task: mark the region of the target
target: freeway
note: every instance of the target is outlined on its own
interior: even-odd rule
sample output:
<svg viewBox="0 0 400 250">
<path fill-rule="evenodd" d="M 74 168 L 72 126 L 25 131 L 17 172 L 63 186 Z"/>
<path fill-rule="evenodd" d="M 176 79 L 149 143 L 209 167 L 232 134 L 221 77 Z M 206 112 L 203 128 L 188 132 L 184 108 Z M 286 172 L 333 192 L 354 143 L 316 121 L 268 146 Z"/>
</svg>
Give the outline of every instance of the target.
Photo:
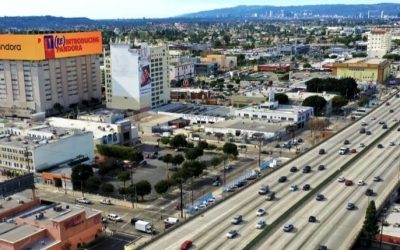
<svg viewBox="0 0 400 250">
<path fill-rule="evenodd" d="M 306 195 L 307 191 L 301 191 L 293 192 L 289 190 L 290 184 L 297 184 L 300 188 L 305 184 L 310 184 L 312 189 L 352 158 L 355 154 L 350 154 L 339 156 L 338 151 L 346 138 L 351 141 L 352 147 L 360 151 L 364 149 L 357 146 L 361 143 L 368 145 L 378 138 L 384 131 L 378 122 L 384 120 L 391 126 L 395 123 L 391 119 L 395 118 L 394 113 L 389 113 L 389 109 L 398 109 L 400 105 L 400 99 L 392 97 L 390 106 L 383 105 L 379 107 L 364 118 L 369 123 L 366 129 L 372 131 L 371 135 L 360 135 L 361 120 L 356 122 L 338 134 L 288 164 L 283 166 L 261 180 L 256 184 L 249 187 L 220 204 L 213 207 L 196 218 L 149 244 L 145 249 L 177 249 L 184 240 L 192 240 L 196 248 L 211 249 L 241 249 L 249 243 L 260 231 L 255 228 L 255 224 L 261 218 L 256 216 L 257 208 L 264 208 L 267 213 L 263 218 L 268 224 L 281 215 L 294 204 Z M 276 194 L 276 199 L 272 201 L 265 201 L 265 197 L 258 195 L 259 184 L 267 184 Z M 288 170 L 295 165 L 300 169 L 307 165 L 312 167 L 311 173 L 305 174 L 298 172 L 292 173 Z M 242 215 L 244 221 L 238 225 L 233 225 L 229 222 L 233 216 L 238 214 Z M 239 232 L 236 238 L 227 240 L 226 234 L 230 229 L 235 229 Z M 284 183 L 278 183 L 279 176 L 287 176 L 288 180 Z M 317 165 L 324 164 L 326 169 L 322 171 L 317 170 Z M 327 154 L 319 155 L 319 149 L 325 149 Z M 373 116 L 377 119 L 369 119 Z"/>
<path fill-rule="evenodd" d="M 399 163 L 400 153 L 399 146 L 400 132 L 395 130 L 384 139 L 380 143 L 385 147 L 381 149 L 375 147 L 355 162 L 352 167 L 345 170 L 342 174 L 346 179 L 351 180 L 355 183 L 353 186 L 346 186 L 335 179 L 327 185 L 321 192 L 326 198 L 322 201 L 310 200 L 300 209 L 294 212 L 293 216 L 289 217 L 286 223 L 292 223 L 295 227 L 294 231 L 290 233 L 283 232 L 282 227 L 277 227 L 267 236 L 265 241 L 256 248 L 259 249 L 317 249 L 319 245 L 324 245 L 331 249 L 350 249 L 361 229 L 367 207 L 370 200 L 376 200 L 377 206 L 381 205 L 397 184 L 400 172 Z M 354 203 L 356 207 L 353 211 L 349 211 L 345 208 L 348 202 Z M 374 196 L 366 196 L 365 192 L 367 188 L 371 188 L 374 192 Z M 315 216 L 318 223 L 308 223 L 309 216 Z M 378 182 L 374 181 L 374 176 L 380 176 L 383 180 Z M 358 180 L 362 180 L 366 183 L 361 186 L 357 185 Z M 390 143 L 395 141 L 395 145 Z"/>
</svg>

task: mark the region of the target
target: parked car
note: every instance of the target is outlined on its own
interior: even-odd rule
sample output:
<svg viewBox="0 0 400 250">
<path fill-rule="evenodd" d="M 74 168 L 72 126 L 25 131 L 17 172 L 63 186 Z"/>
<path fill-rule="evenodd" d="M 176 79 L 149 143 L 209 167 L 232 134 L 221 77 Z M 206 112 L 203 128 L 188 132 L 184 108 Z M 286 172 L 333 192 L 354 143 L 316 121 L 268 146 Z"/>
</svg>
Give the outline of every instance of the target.
<svg viewBox="0 0 400 250">
<path fill-rule="evenodd" d="M 110 205 L 112 204 L 111 200 L 109 199 L 102 199 L 100 202 L 101 204 Z"/>
<path fill-rule="evenodd" d="M 91 201 L 84 197 L 78 197 L 80 198 L 76 198 L 76 202 L 83 204 L 91 204 Z"/>
</svg>

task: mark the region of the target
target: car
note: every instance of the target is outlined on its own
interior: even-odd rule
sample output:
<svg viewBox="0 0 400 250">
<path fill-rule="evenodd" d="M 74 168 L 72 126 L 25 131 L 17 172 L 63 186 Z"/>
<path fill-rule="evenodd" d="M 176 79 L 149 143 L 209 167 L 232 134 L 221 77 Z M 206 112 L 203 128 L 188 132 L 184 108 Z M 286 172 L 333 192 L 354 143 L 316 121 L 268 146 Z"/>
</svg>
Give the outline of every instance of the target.
<svg viewBox="0 0 400 250">
<path fill-rule="evenodd" d="M 325 150 L 326 149 L 320 149 L 319 152 L 320 155 L 322 155 L 326 153 Z"/>
<path fill-rule="evenodd" d="M 365 145 L 364 143 L 360 143 L 360 147 L 362 148 L 366 146 Z"/>
<path fill-rule="evenodd" d="M 286 232 L 291 232 L 294 228 L 293 224 L 285 224 L 283 228 L 283 231 Z"/>
<path fill-rule="evenodd" d="M 242 221 L 242 216 L 240 215 L 235 215 L 231 221 L 232 224 L 236 225 L 241 223 Z"/>
<path fill-rule="evenodd" d="M 294 184 L 293 183 L 290 187 L 291 192 L 292 191 L 296 191 L 298 188 L 298 186 Z"/>
<path fill-rule="evenodd" d="M 110 205 L 112 204 L 111 200 L 109 199 L 102 199 L 100 202 L 101 204 Z"/>
<path fill-rule="evenodd" d="M 112 213 L 111 213 L 107 215 L 107 219 L 111 221 L 120 222 L 122 221 L 122 218 L 116 214 Z"/>
<path fill-rule="evenodd" d="M 345 186 L 352 186 L 353 184 L 354 183 L 350 180 L 346 180 L 345 182 Z"/>
<path fill-rule="evenodd" d="M 318 170 L 320 171 L 325 170 L 325 165 L 322 165 L 322 164 L 318 166 Z"/>
<path fill-rule="evenodd" d="M 286 176 L 281 176 L 278 180 L 279 183 L 283 183 L 286 182 L 287 178 Z"/>
<path fill-rule="evenodd" d="M 311 167 L 309 166 L 305 166 L 302 171 L 303 173 L 307 173 L 311 172 Z"/>
<path fill-rule="evenodd" d="M 302 189 L 304 190 L 302 191 L 306 191 L 310 190 L 310 185 L 309 184 L 305 184 Z"/>
<path fill-rule="evenodd" d="M 377 148 L 382 149 L 383 147 L 383 145 L 382 144 L 379 144 L 378 143 Z"/>
<path fill-rule="evenodd" d="M 337 181 L 340 182 L 345 182 L 345 178 L 342 176 L 338 178 Z"/>
<path fill-rule="evenodd" d="M 261 208 L 257 210 L 256 215 L 257 216 L 261 216 L 265 215 L 266 211 L 263 209 Z"/>
<path fill-rule="evenodd" d="M 355 207 L 354 203 L 349 202 L 346 206 L 346 209 L 349 210 L 353 210 Z"/>
<path fill-rule="evenodd" d="M 384 125 L 385 123 L 385 121 L 379 121 L 380 126 L 381 125 Z"/>
<path fill-rule="evenodd" d="M 315 223 L 317 221 L 315 216 L 309 216 L 308 222 Z"/>
<path fill-rule="evenodd" d="M 372 133 L 372 132 L 368 130 L 367 132 L 366 130 L 366 135 L 371 135 Z"/>
<path fill-rule="evenodd" d="M 357 150 L 353 148 L 353 149 L 350 150 L 350 153 L 353 154 L 357 153 Z"/>
<path fill-rule="evenodd" d="M 362 121 L 361 126 L 367 126 L 369 124 L 365 121 Z"/>
<path fill-rule="evenodd" d="M 226 234 L 228 235 L 226 235 L 228 239 L 231 239 L 237 236 L 237 234 L 238 234 L 236 230 L 231 230 Z"/>
<path fill-rule="evenodd" d="M 390 102 L 386 102 L 386 106 L 390 106 Z"/>
<path fill-rule="evenodd" d="M 375 176 L 373 179 L 374 182 L 378 182 L 381 181 L 381 177 L 379 176 Z"/>
<path fill-rule="evenodd" d="M 212 186 L 216 186 L 214 187 L 219 186 L 221 185 L 221 182 L 217 180 L 218 181 L 214 181 L 212 184 Z"/>
<path fill-rule="evenodd" d="M 91 201 L 84 197 L 78 197 L 80 198 L 76 198 L 76 202 L 83 204 L 91 204 Z"/>
<path fill-rule="evenodd" d="M 261 186 L 258 192 L 260 195 L 264 195 L 268 193 L 269 192 L 269 188 L 268 185 L 261 185 Z"/>
<path fill-rule="evenodd" d="M 372 196 L 374 193 L 373 189 L 369 188 L 365 191 L 365 195 L 368 196 Z"/>
<path fill-rule="evenodd" d="M 237 190 L 238 189 L 237 186 L 233 186 L 235 185 L 231 186 L 228 186 L 226 189 L 227 192 L 233 192 Z"/>
<path fill-rule="evenodd" d="M 387 125 L 385 123 L 382 127 L 382 129 L 387 129 Z"/>
<path fill-rule="evenodd" d="M 361 134 L 362 134 L 366 133 L 366 129 L 365 128 L 361 128 L 359 132 Z"/>
<path fill-rule="evenodd" d="M 240 187 L 244 186 L 246 183 L 246 181 L 245 180 L 241 180 L 239 181 L 234 185 L 239 188 Z"/>
<path fill-rule="evenodd" d="M 394 111 L 395 110 L 391 109 L 390 108 L 389 113 L 393 113 Z"/>
<path fill-rule="evenodd" d="M 266 226 L 266 222 L 263 220 L 259 220 L 256 224 L 256 229 L 261 229 L 265 227 Z"/>
<path fill-rule="evenodd" d="M 396 130 L 399 131 L 400 131 L 400 127 Z"/>
<path fill-rule="evenodd" d="M 303 141 L 303 139 L 302 138 L 298 138 L 297 141 L 298 143 L 302 143 Z"/>
<path fill-rule="evenodd" d="M 391 141 L 393 142 L 390 142 L 390 146 L 395 146 L 396 145 L 395 142 Z"/>
<path fill-rule="evenodd" d="M 294 166 L 290 168 L 290 172 L 292 172 L 293 173 L 298 171 L 297 167 Z"/>
<path fill-rule="evenodd" d="M 267 201 L 271 201 L 274 200 L 275 196 L 275 192 L 271 192 L 266 195 L 266 199 Z"/>
<path fill-rule="evenodd" d="M 345 141 L 344 139 L 344 145 L 346 145 L 350 144 L 350 141 L 346 139 Z"/>
<path fill-rule="evenodd" d="M 103 224 L 107 224 L 108 222 L 107 218 L 106 217 L 102 217 L 101 221 Z"/>
<path fill-rule="evenodd" d="M 339 149 L 339 153 L 340 155 L 344 155 L 347 154 L 349 152 L 349 148 L 347 147 L 342 147 Z"/>
<path fill-rule="evenodd" d="M 323 201 L 325 198 L 323 194 L 317 194 L 316 196 L 316 200 L 319 201 Z"/>
<path fill-rule="evenodd" d="M 366 183 L 364 181 L 360 179 L 361 180 L 358 180 L 357 184 L 358 186 L 362 186 Z"/>
<path fill-rule="evenodd" d="M 371 119 L 370 117 L 371 121 L 376 120 L 376 117 L 371 117 Z"/>
<path fill-rule="evenodd" d="M 229 164 L 227 165 L 223 168 L 227 171 L 232 170 L 233 169 L 233 165 Z"/>
<path fill-rule="evenodd" d="M 395 118 L 391 120 L 394 122 L 397 122 L 399 120 Z"/>
<path fill-rule="evenodd" d="M 185 241 L 184 241 L 180 247 L 180 250 L 189 250 L 192 246 L 193 245 L 192 242 L 193 241 L 187 240 Z"/>
<path fill-rule="evenodd" d="M 323 245 L 319 245 L 317 249 L 318 250 L 328 250 L 327 246 Z"/>
</svg>

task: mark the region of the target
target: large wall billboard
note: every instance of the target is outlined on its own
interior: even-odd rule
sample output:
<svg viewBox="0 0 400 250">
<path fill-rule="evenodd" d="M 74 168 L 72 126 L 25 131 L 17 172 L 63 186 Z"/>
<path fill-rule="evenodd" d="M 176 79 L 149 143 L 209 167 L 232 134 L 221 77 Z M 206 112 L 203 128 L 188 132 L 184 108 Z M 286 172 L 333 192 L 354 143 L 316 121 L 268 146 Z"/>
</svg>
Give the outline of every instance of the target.
<svg viewBox="0 0 400 250">
<path fill-rule="evenodd" d="M 151 93 L 152 84 L 151 73 L 151 54 L 150 49 L 148 46 L 144 45 L 140 48 L 140 61 L 139 65 L 140 85 L 140 96 L 144 96 L 152 94 Z"/>
<path fill-rule="evenodd" d="M 101 32 L 78 32 L 76 33 L 61 33 L 33 35 L 18 35 L 6 34 L 0 35 L 0 59 L 11 60 L 39 60 L 52 59 L 90 55 L 102 54 L 102 39 Z"/>
</svg>

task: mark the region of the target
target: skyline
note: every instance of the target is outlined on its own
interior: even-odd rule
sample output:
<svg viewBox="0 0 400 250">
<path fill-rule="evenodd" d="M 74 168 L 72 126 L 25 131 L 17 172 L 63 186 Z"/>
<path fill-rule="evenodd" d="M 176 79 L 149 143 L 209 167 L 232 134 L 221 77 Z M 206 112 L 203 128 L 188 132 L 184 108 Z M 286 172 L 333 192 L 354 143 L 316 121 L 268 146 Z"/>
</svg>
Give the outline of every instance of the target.
<svg viewBox="0 0 400 250">
<path fill-rule="evenodd" d="M 216 0 L 150 0 L 146 2 L 147 4 L 138 7 L 138 1 L 118 0 L 113 1 L 113 6 L 103 0 L 88 0 L 84 1 L 74 0 L 70 0 L 68 5 L 64 3 L 60 9 L 60 5 L 55 5 L 53 0 L 40 0 L 27 3 L 26 0 L 15 0 L 6 2 L 5 7 L 0 10 L 0 16 L 38 16 L 47 15 L 69 17 L 87 17 L 92 19 L 147 18 L 164 18 L 202 11 L 223 8 L 232 7 L 240 5 L 262 5 L 285 6 L 295 5 L 341 4 L 349 4 L 347 0 L 327 0 L 323 1 L 317 0 L 303 0 L 300 4 L 295 0 L 289 0 L 284 2 L 277 0 L 268 1 L 256 0 L 219 0 L 217 3 Z M 350 4 L 370 4 L 382 3 L 382 1 L 370 0 L 354 0 Z M 395 1 L 390 1 L 390 3 L 400 3 L 400 0 Z"/>
</svg>

